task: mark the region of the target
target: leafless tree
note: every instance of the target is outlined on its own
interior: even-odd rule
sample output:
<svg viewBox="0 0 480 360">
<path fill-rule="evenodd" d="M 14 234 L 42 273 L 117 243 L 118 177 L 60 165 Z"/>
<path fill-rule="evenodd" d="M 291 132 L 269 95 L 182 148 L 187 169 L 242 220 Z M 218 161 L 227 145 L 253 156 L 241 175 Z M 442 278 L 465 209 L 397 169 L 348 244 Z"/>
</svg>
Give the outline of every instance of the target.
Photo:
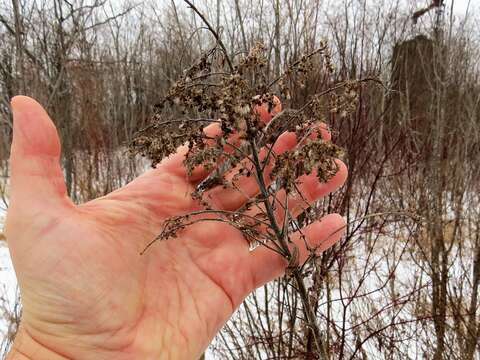
<svg viewBox="0 0 480 360">
<path fill-rule="evenodd" d="M 347 0 L 331 2 L 329 8 L 319 0 L 210 0 L 194 2 L 221 36 L 229 56 L 239 58 L 258 41 L 266 44 L 267 70 L 275 78 L 301 54 L 308 53 L 327 40 L 334 69 L 329 73 L 315 70 L 302 86 L 294 87 L 283 99 L 300 108 L 309 96 L 348 79 L 380 78 L 382 85 L 364 82 L 358 89 L 358 106 L 353 113 L 331 112 L 323 119 L 333 132 L 333 141 L 346 149 L 345 160 L 349 168 L 349 177 L 343 189 L 308 209 L 319 215 L 339 210 L 348 221 L 347 235 L 341 243 L 305 266 L 304 279 L 330 359 L 410 359 L 421 358 L 473 360 L 480 356 L 479 291 L 480 276 L 479 199 L 480 139 L 480 45 L 478 37 L 478 14 L 458 20 L 448 7 L 440 20 L 432 10 L 412 24 L 413 9 L 405 9 L 400 1 L 355 2 Z M 63 163 L 71 195 L 79 202 L 102 195 L 125 183 L 144 167 L 143 162 L 129 160 L 123 151 L 137 129 L 144 127 L 162 96 L 202 52 L 216 44 L 199 17 L 181 1 L 126 3 L 52 0 L 32 1 L 5 0 L 0 5 L 0 150 L 3 202 L 8 205 L 8 151 L 11 134 L 10 98 L 18 92 L 33 96 L 45 104 L 62 132 Z M 244 359 L 286 359 L 305 358 L 312 347 L 311 332 L 302 326 L 301 300 L 286 279 L 280 279 L 251 295 L 213 343 L 211 352 L 219 358 Z"/>
</svg>

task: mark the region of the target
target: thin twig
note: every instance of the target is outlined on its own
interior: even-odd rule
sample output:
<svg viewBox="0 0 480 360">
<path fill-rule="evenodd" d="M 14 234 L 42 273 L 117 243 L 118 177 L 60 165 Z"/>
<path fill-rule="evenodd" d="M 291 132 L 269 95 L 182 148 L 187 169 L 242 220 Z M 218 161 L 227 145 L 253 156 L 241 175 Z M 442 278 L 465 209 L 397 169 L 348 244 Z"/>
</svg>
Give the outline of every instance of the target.
<svg viewBox="0 0 480 360">
<path fill-rule="evenodd" d="M 184 2 L 188 4 L 191 9 L 200 17 L 214 37 L 224 53 L 227 63 L 232 73 L 234 72 L 234 68 L 231 61 L 225 46 L 224 45 L 219 35 L 218 34 L 205 17 L 195 6 L 192 2 L 188 0 L 184 0 Z"/>
</svg>

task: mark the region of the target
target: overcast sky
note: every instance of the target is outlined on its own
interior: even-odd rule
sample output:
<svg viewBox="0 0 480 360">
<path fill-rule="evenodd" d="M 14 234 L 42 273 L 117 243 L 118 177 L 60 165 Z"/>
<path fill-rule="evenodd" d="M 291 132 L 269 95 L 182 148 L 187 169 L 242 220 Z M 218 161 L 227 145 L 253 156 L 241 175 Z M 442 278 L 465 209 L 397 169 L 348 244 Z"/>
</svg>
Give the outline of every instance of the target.
<svg viewBox="0 0 480 360">
<path fill-rule="evenodd" d="M 15 275 L 10 260 L 7 248 L 4 245 L 0 244 L 0 297 L 4 292 L 2 287 L 5 287 L 5 291 L 8 299 L 10 299 L 12 304 L 15 293 Z M 476 13 L 477 15 L 480 10 L 480 0 L 446 0 L 446 8 L 449 12 L 453 1 L 454 7 L 454 14 L 460 18 L 464 17 L 468 8 L 470 14 Z M 418 5 L 419 8 L 428 4 L 431 0 L 408 0 L 408 3 Z M 3 331 L 5 330 L 5 324 L 0 317 L 0 340 L 1 340 Z M 8 1 L 0 0 L 0 6 L 8 8 L 10 2 Z M 4 209 L 0 208 L 0 232 L 2 228 L 2 218 L 4 214 Z M 115 4 L 118 0 L 108 0 Z M 157 1 L 166 2 L 169 0 L 158 0 Z M 224 0 L 228 2 L 232 0 Z M 202 0 L 196 0 L 197 2 Z"/>
<path fill-rule="evenodd" d="M 464 16 L 468 8 L 469 13 L 472 14 L 474 10 L 475 12 L 479 10 L 479 7 L 478 0 L 447 0 L 446 5 L 447 9 L 450 9 L 452 2 L 453 1 L 454 1 L 453 6 L 454 4 L 454 13 L 457 15 L 462 15 Z"/>
</svg>

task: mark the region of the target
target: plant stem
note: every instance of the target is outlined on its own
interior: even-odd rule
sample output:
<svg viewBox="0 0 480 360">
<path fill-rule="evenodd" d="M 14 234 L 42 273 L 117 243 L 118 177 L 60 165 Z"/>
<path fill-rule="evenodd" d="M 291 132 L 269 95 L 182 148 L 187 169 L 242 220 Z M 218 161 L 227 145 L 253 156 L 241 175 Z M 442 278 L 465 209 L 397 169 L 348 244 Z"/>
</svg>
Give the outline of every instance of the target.
<svg viewBox="0 0 480 360">
<path fill-rule="evenodd" d="M 254 136 L 250 136 L 249 141 L 251 147 L 254 165 L 256 170 L 255 173 L 265 207 L 271 226 L 274 231 L 283 251 L 283 255 L 289 262 L 292 256 L 286 240 L 286 237 L 280 229 L 277 223 L 271 204 L 268 199 L 269 195 L 264 179 L 263 167 L 260 162 L 258 155 L 258 151 Z M 293 272 L 293 275 L 298 287 L 298 290 L 302 303 L 303 310 L 306 316 L 308 326 L 313 334 L 314 341 L 316 350 L 320 360 L 326 360 L 328 359 L 325 347 L 324 348 L 322 337 L 316 319 L 315 313 L 310 303 L 307 290 L 306 288 L 298 266 Z"/>
<path fill-rule="evenodd" d="M 234 68 L 231 61 L 225 46 L 224 45 L 219 35 L 211 25 L 205 17 L 195 6 L 192 2 L 188 0 L 184 0 L 184 2 L 188 4 L 191 9 L 199 16 L 204 23 L 215 38 L 218 44 L 221 48 L 224 53 L 227 63 L 231 72 L 233 72 Z"/>
<path fill-rule="evenodd" d="M 313 335 L 314 343 L 319 355 L 319 359 L 327 360 L 328 358 L 323 342 L 322 336 L 316 320 L 315 312 L 313 310 L 311 304 L 309 300 L 308 294 L 301 272 L 295 271 L 292 273 L 297 284 L 297 288 L 302 302 L 303 309 L 305 313 L 307 320 L 308 326 Z"/>
</svg>

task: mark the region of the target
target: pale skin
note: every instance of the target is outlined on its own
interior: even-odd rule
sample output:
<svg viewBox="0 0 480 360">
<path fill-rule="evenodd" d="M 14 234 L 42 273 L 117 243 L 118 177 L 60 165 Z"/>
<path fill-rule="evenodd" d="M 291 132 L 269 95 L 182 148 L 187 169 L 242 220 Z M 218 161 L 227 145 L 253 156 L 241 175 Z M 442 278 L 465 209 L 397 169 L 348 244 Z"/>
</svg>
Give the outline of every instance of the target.
<svg viewBox="0 0 480 360">
<path fill-rule="evenodd" d="M 181 232 L 177 238 L 155 243 L 143 256 L 139 254 L 159 232 L 165 219 L 199 209 L 199 205 L 188 194 L 207 173 L 202 169 L 197 169 L 192 177 L 188 177 L 182 164 L 185 148 L 122 188 L 85 204 L 76 205 L 68 198 L 60 164 L 60 144 L 55 126 L 40 104 L 28 97 L 15 97 L 12 101 L 14 132 L 11 154 L 10 204 L 6 225 L 6 235 L 22 296 L 23 311 L 20 328 L 8 359 L 54 360 L 59 359 L 195 359 L 199 357 L 222 326 L 250 292 L 284 273 L 287 262 L 277 254 L 265 248 L 259 248 L 252 252 L 241 233 L 225 224 L 209 222 L 194 225 Z M 322 252 L 340 239 L 345 222 L 338 214 L 331 214 L 304 229 L 308 245 Z M 219 190 L 211 192 L 211 200 L 219 209 L 234 210 L 242 206 L 248 196 L 253 196 L 259 191 L 253 178 L 243 178 L 239 184 L 243 193 L 234 194 L 231 190 Z M 311 202 L 339 188 L 345 181 L 347 174 L 346 166 L 339 160 L 339 172 L 327 183 L 319 183 L 314 174 L 301 179 L 301 189 Z M 278 153 L 295 146 L 294 134 L 285 134 L 276 142 L 275 149 Z M 291 237 L 300 248 L 301 261 L 309 254 L 298 232 Z M 289 201 L 293 215 L 301 212 L 301 200 L 293 198 Z M 266 122 L 272 116 L 264 110 L 260 113 Z M 324 130 L 321 135 L 328 139 L 330 135 Z M 216 132 L 211 126 L 207 131 Z"/>
</svg>

